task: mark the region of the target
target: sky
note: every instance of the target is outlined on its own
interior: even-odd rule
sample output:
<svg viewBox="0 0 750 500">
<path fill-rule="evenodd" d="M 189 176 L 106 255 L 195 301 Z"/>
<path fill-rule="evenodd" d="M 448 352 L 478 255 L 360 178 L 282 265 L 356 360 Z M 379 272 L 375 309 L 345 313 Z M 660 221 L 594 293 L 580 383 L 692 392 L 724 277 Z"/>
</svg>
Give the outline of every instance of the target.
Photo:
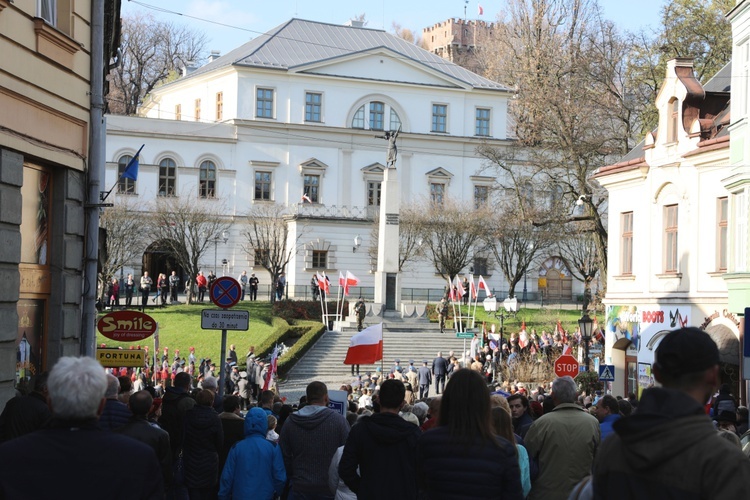
<svg viewBox="0 0 750 500">
<path fill-rule="evenodd" d="M 368 27 L 391 31 L 394 21 L 418 34 L 425 28 L 452 17 L 463 18 L 466 6 L 466 18 L 494 21 L 507 4 L 504 0 L 486 1 L 466 0 L 276 0 L 272 1 L 244 0 L 125 0 L 122 4 L 123 16 L 138 12 L 150 14 L 161 20 L 187 26 L 205 32 L 209 40 L 207 51 L 218 50 L 223 54 L 294 17 L 340 25 L 359 15 L 365 14 Z M 666 0 L 599 0 L 606 18 L 613 20 L 622 30 L 654 29 L 658 27 L 659 13 Z M 478 5 L 483 7 L 483 15 L 478 15 Z"/>
</svg>

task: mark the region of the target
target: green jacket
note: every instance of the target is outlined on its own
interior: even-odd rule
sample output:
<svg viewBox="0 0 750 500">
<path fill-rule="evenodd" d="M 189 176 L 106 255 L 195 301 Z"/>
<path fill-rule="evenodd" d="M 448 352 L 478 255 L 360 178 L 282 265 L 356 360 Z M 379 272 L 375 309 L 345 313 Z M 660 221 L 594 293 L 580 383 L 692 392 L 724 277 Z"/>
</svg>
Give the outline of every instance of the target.
<svg viewBox="0 0 750 500">
<path fill-rule="evenodd" d="M 545 414 L 534 422 L 529 429 L 524 440 L 530 458 L 538 461 L 539 473 L 528 496 L 528 500 L 565 500 L 579 481 L 590 473 L 593 460 L 600 442 L 600 429 L 598 420 L 576 404 L 564 403 L 555 407 L 551 413 Z"/>
</svg>

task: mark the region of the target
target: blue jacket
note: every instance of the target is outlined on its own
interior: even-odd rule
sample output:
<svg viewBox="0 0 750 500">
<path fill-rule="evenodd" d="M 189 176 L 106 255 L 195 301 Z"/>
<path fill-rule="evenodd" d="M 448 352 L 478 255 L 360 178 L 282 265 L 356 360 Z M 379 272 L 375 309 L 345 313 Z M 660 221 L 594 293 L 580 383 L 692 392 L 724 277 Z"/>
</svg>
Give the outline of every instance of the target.
<svg viewBox="0 0 750 500">
<path fill-rule="evenodd" d="M 613 433 L 613 427 L 612 427 L 615 422 L 621 418 L 621 415 L 616 415 L 612 414 L 605 417 L 600 423 L 600 427 L 601 441 L 602 441 L 608 436 Z"/>
<path fill-rule="evenodd" d="M 250 410 L 245 419 L 245 438 L 241 441 L 237 442 L 230 452 L 223 470 L 220 482 L 219 499 L 242 498 L 273 499 L 274 494 L 281 495 L 287 478 L 282 455 L 279 447 L 265 439 L 267 428 L 267 414 L 263 409 L 255 407 Z"/>
</svg>

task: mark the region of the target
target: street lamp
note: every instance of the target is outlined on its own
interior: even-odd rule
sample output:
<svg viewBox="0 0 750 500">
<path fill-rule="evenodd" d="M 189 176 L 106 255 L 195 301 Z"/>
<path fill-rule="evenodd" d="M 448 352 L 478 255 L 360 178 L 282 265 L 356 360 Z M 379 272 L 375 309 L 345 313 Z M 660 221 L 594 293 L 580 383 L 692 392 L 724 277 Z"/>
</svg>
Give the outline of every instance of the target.
<svg viewBox="0 0 750 500">
<path fill-rule="evenodd" d="M 354 238 L 353 248 L 353 252 L 356 252 L 359 247 L 361 246 L 362 240 L 361 236 L 358 233 Z"/>
<path fill-rule="evenodd" d="M 589 316 L 587 311 L 584 311 L 583 315 L 578 321 L 580 331 L 582 340 L 584 343 L 584 370 L 589 372 L 589 366 L 590 362 L 589 355 L 589 343 L 591 339 L 593 330 L 593 320 Z"/>
<path fill-rule="evenodd" d="M 229 235 L 228 231 L 222 231 L 221 235 L 219 235 L 215 236 L 213 240 L 215 248 L 214 271 L 214 273 L 217 269 L 217 250 L 218 242 L 223 241 L 225 245 L 229 239 Z"/>
<path fill-rule="evenodd" d="M 527 301 L 527 272 L 529 263 L 527 263 L 524 269 L 524 283 L 522 295 L 522 302 L 525 304 Z M 528 244 L 528 249 L 529 251 L 533 250 L 534 246 L 532 242 Z"/>
</svg>

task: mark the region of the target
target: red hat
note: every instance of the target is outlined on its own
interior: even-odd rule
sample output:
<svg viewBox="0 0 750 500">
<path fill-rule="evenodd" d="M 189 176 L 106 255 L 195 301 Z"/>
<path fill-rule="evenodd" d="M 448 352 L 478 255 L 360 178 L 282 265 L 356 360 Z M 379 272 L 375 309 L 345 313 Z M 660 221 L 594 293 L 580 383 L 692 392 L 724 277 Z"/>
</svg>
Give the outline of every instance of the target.
<svg viewBox="0 0 750 500">
<path fill-rule="evenodd" d="M 193 352 L 195 351 L 195 347 L 192 347 L 192 345 L 189 349 L 189 351 Z"/>
</svg>

